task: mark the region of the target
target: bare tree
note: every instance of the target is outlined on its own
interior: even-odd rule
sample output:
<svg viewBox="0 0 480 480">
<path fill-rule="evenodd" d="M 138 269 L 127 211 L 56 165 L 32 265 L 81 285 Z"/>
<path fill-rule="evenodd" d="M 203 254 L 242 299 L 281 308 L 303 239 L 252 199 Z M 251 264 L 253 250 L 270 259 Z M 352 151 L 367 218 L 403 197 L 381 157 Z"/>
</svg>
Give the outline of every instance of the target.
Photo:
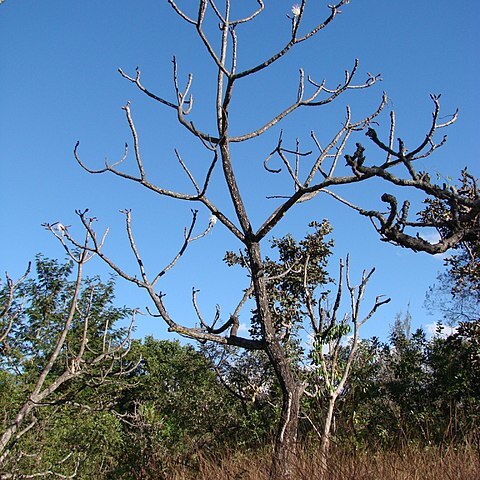
<svg viewBox="0 0 480 480">
<path fill-rule="evenodd" d="M 67 229 L 59 223 L 45 226 L 60 240 L 76 267 L 75 281 L 68 293 L 60 322 L 46 318 L 49 339 L 44 352 L 36 352 L 42 359 L 38 361 L 38 373 L 16 413 L 12 415 L 0 437 L 0 469 L 9 465 L 10 470 L 18 459 L 9 458 L 12 450 L 22 437 L 34 427 L 37 422 L 35 410 L 50 405 L 59 405 L 69 401 L 69 397 L 63 393 L 62 387 L 83 376 L 88 376 L 92 385 L 98 386 L 109 380 L 123 376 L 137 366 L 126 360 L 130 347 L 130 335 L 135 315 L 134 310 L 131 323 L 124 337 L 119 340 L 112 337 L 108 317 L 102 327 L 101 338 L 93 341 L 91 333 L 91 324 L 97 320 L 95 310 L 95 283 L 84 285 L 84 266 L 94 255 L 89 247 L 90 233 L 86 233 L 84 240 L 79 249 L 71 250 L 64 240 Z M 25 303 L 21 291 L 22 283 L 26 281 L 30 267 L 16 283 L 7 274 L 5 287 L 1 297 L 0 323 L 2 330 L 0 338 L 0 349 L 4 367 L 14 369 L 17 375 L 21 375 L 24 367 L 18 364 L 18 359 L 10 354 L 22 331 L 26 329 L 26 325 L 17 325 L 24 314 Z M 52 475 L 64 478 L 73 478 L 74 474 L 65 477 L 49 470 L 20 478 L 29 478 Z M 78 460 L 74 467 L 75 475 L 78 468 Z M 6 472 L 1 478 L 11 478 Z M 58 312 L 52 310 L 51 315 L 56 316 Z M 36 339 L 41 334 L 37 330 Z M 26 339 L 26 343 L 30 344 L 31 340 Z M 32 355 L 27 354 L 27 361 Z M 66 458 L 59 463 L 67 462 Z"/>
<path fill-rule="evenodd" d="M 137 169 L 135 174 L 119 169 L 119 165 L 127 158 L 128 148 L 120 161 L 95 171 L 80 159 L 78 142 L 73 152 L 79 164 L 90 173 L 109 173 L 136 183 L 161 196 L 203 205 L 211 214 L 209 225 L 199 236 L 194 234 L 197 217 L 196 211 L 176 257 L 152 276 L 148 275 L 132 233 L 130 212 L 126 211 L 126 229 L 133 255 L 138 265 L 139 276 L 123 271 L 115 261 L 101 251 L 103 240 L 98 239 L 86 212 L 78 212 L 81 221 L 94 243 L 88 247 L 122 277 L 148 292 L 156 310 L 155 314 L 165 321 L 170 331 L 200 341 L 209 341 L 266 352 L 280 384 L 283 397 L 281 414 L 270 478 L 290 478 L 296 449 L 299 405 L 307 384 L 297 377 L 283 348 L 270 311 L 268 281 L 265 274 L 261 245 L 270 232 L 295 205 L 313 198 L 319 193 L 327 193 L 360 214 L 369 218 L 383 241 L 432 254 L 444 252 L 466 238 L 472 230 L 478 230 L 479 199 L 467 197 L 449 186 L 434 184 L 426 173 L 415 170 L 415 161 L 429 156 L 445 143 L 446 138 L 436 141 L 436 132 L 456 121 L 456 113 L 444 121 L 440 120 L 439 96 L 432 96 L 434 107 L 432 119 L 422 142 L 408 149 L 402 140 L 395 143 L 395 114 L 391 113 L 390 132 L 385 142 L 371 126 L 387 105 L 387 95 L 383 95 L 377 108 L 368 116 L 354 121 L 350 107 L 341 126 L 326 146 L 322 146 L 314 132 L 310 135 L 314 150 L 303 152 L 298 143 L 292 148 L 285 146 L 281 135 L 271 154 L 264 162 L 265 169 L 275 175 L 282 170 L 270 167 L 270 160 L 278 158 L 293 186 L 293 191 L 287 195 L 277 196 L 279 203 L 259 226 L 254 227 L 238 182 L 233 162 L 231 145 L 249 141 L 264 134 L 293 112 L 306 107 L 321 107 L 329 104 L 347 91 L 369 88 L 379 80 L 378 76 L 368 75 L 364 82 L 356 83 L 358 61 L 345 75 L 344 82 L 330 89 L 325 82 L 317 82 L 301 70 L 295 100 L 264 124 L 245 133 L 235 134 L 230 133 L 230 113 L 237 83 L 271 67 L 300 44 L 312 39 L 332 22 L 349 0 L 342 0 L 328 7 L 328 14 L 308 30 L 303 19 L 309 13 L 308 0 L 303 0 L 291 10 L 288 41 L 264 60 L 243 70 L 238 69 L 238 30 L 264 12 L 264 0 L 257 0 L 250 14 L 240 18 L 232 18 L 232 0 L 223 0 L 221 8 L 215 0 L 198 0 L 195 7 L 186 1 L 184 10 L 180 1 L 167 0 L 172 9 L 184 23 L 194 29 L 216 70 L 215 131 L 204 131 L 187 118 L 194 108 L 192 93 L 193 77 L 189 75 L 185 88 L 181 88 L 177 71 L 177 60 L 173 58 L 173 81 L 175 96 L 172 100 L 153 92 L 142 83 L 140 69 L 132 76 L 120 70 L 120 74 L 142 92 L 174 113 L 178 121 L 212 155 L 202 180 L 195 177 L 178 151 L 175 155 L 192 185 L 193 193 L 172 190 L 151 182 L 142 158 L 139 139 L 129 103 L 123 107 L 133 140 L 134 157 Z M 185 326 L 171 316 L 157 287 L 159 281 L 179 260 L 191 242 L 206 234 L 217 220 L 244 246 L 252 289 L 261 328 L 261 339 L 238 336 L 238 316 L 247 294 L 241 294 L 234 314 L 221 324 L 219 314 L 211 324 L 203 320 L 198 327 Z M 439 219 L 410 220 L 408 200 L 399 207 L 396 197 L 386 192 L 381 198 L 388 211 L 366 209 L 337 194 L 338 187 L 367 181 L 375 177 L 394 187 L 409 187 L 429 197 L 442 199 L 452 215 Z M 217 205 L 208 195 L 214 169 L 220 169 L 234 215 L 230 217 L 228 205 Z M 363 131 L 384 158 L 377 163 L 367 161 L 364 147 L 358 142 L 354 153 L 346 154 L 348 142 L 353 135 Z M 441 235 L 438 242 L 432 243 L 416 234 L 423 226 L 438 229 Z M 75 239 L 65 235 L 75 245 L 79 245 Z M 215 31 L 219 38 L 212 40 Z"/>
<path fill-rule="evenodd" d="M 337 291 L 333 307 L 328 306 L 328 299 L 325 294 L 320 300 L 317 313 L 313 300 L 313 294 L 308 287 L 305 267 L 305 284 L 307 313 L 310 320 L 313 333 L 313 341 L 312 358 L 314 367 L 310 380 L 310 387 L 306 394 L 313 397 L 319 397 L 326 393 L 327 399 L 327 409 L 324 417 L 323 430 L 319 430 L 314 427 L 321 440 L 320 449 L 320 462 L 324 469 L 327 465 L 327 455 L 330 445 L 332 424 L 336 402 L 344 390 L 353 364 L 355 360 L 359 342 L 359 330 L 363 324 L 373 316 L 380 306 L 390 302 L 390 298 L 376 297 L 374 305 L 363 318 L 359 312 L 367 284 L 373 274 L 375 269 L 368 272 L 364 271 L 359 285 L 353 285 L 350 278 L 349 263 L 349 256 L 345 262 L 340 261 L 339 276 Z M 345 278 L 350 304 L 350 312 L 340 317 L 341 304 Z M 348 341 L 348 345 L 343 345 L 344 341 Z"/>
</svg>

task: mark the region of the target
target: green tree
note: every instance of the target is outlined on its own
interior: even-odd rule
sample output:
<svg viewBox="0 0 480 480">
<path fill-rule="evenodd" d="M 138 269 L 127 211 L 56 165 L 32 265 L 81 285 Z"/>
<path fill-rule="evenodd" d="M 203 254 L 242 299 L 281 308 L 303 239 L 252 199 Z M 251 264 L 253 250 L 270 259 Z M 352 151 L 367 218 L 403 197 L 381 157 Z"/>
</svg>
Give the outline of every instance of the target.
<svg viewBox="0 0 480 480">
<path fill-rule="evenodd" d="M 385 382 L 390 376 L 388 365 L 389 347 L 376 337 L 360 340 L 353 365 L 342 396 L 339 400 L 335 414 L 336 420 L 336 440 L 342 445 L 355 451 L 367 448 L 373 450 L 391 445 L 397 431 L 397 422 L 391 411 L 391 401 L 386 397 Z"/>
<path fill-rule="evenodd" d="M 426 295 L 425 302 L 425 306 L 431 315 L 441 315 L 441 321 L 450 326 L 456 325 L 460 322 L 469 321 L 474 321 L 480 317 L 480 304 L 477 292 L 465 285 L 461 288 L 454 287 L 461 283 L 447 266 L 447 271 L 440 272 L 437 276 L 436 283 L 430 287 Z"/>
<path fill-rule="evenodd" d="M 429 413 L 428 402 L 429 373 L 427 368 L 427 348 L 428 342 L 422 329 L 418 329 L 409 336 L 403 331 L 394 329 L 391 336 L 391 341 L 389 361 L 389 370 L 392 376 L 385 382 L 385 389 L 388 396 L 392 401 L 392 412 L 396 419 L 399 444 L 402 440 L 408 443 L 409 439 L 418 438 L 423 436 L 425 441 L 429 440 L 425 424 L 426 417 Z"/>
<path fill-rule="evenodd" d="M 409 314 L 404 317 L 399 315 L 396 319 L 389 342 L 384 345 L 375 339 L 363 341 L 351 373 L 338 418 L 344 434 L 341 438 L 348 443 L 353 442 L 354 448 L 375 447 L 401 447 L 411 443 L 422 445 L 460 443 L 465 440 L 472 441 L 478 438 L 479 399 L 477 366 L 479 359 L 477 322 L 461 323 L 457 332 L 447 336 L 441 334 L 441 324 L 436 335 L 429 339 L 421 329 L 409 334 Z"/>
<path fill-rule="evenodd" d="M 431 374 L 431 387 L 430 397 L 435 410 L 437 441 L 460 441 L 464 439 L 478 441 L 480 433 L 480 376 L 479 372 L 480 360 L 480 321 L 460 322 L 456 331 L 447 337 L 439 335 L 433 338 L 429 346 L 428 363 Z M 439 334 L 443 328 L 439 324 Z"/>
<path fill-rule="evenodd" d="M 245 411 L 242 402 L 220 383 L 212 364 L 202 352 L 197 351 L 190 345 L 182 345 L 177 341 L 156 340 L 148 336 L 143 342 L 135 342 L 132 351 L 133 356 L 141 356 L 142 360 L 131 376 L 133 387 L 126 391 L 119 403 L 118 410 L 123 420 L 125 450 L 123 466 L 115 474 L 120 478 L 167 478 L 178 465 L 194 462 L 197 452 L 201 451 L 203 455 L 219 454 L 231 448 L 248 448 L 254 446 L 252 432 L 259 428 L 255 423 L 256 409 L 252 408 Z"/>
<path fill-rule="evenodd" d="M 105 283 L 98 278 L 84 278 L 83 265 L 92 256 L 85 251 L 71 252 L 71 260 L 63 264 L 39 255 L 36 260 L 36 278 L 22 278 L 20 282 L 12 282 L 9 278 L 0 294 L 2 317 L 3 338 L 0 345 L 1 407 L 4 413 L 2 417 L 1 454 L 1 468 L 4 472 L 27 473 L 55 471 L 60 474 L 78 474 L 78 465 L 92 465 L 96 461 L 101 463 L 100 455 L 87 456 L 102 444 L 115 443 L 115 435 L 103 435 L 106 443 L 94 439 L 108 424 L 113 425 L 118 421 L 104 410 L 123 382 L 122 376 L 130 365 L 126 358 L 129 348 L 129 328 L 119 328 L 115 324 L 133 314 L 131 310 L 114 306 L 114 284 L 112 279 Z"/>
</svg>

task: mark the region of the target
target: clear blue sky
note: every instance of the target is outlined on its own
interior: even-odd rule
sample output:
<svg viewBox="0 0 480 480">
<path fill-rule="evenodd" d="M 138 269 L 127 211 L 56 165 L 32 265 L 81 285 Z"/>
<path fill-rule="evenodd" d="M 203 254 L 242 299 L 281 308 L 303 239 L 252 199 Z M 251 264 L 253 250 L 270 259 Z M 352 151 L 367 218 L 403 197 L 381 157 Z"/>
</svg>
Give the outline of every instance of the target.
<svg viewBox="0 0 480 480">
<path fill-rule="evenodd" d="M 1 204 L 0 269 L 17 276 L 38 251 L 50 257 L 64 257 L 60 245 L 40 225 L 44 222 L 60 221 L 80 233 L 74 210 L 88 208 L 99 219 L 98 228 L 111 227 L 107 251 L 126 268 L 133 268 L 123 230 L 123 219 L 117 210 L 131 207 L 139 245 L 152 271 L 168 262 L 182 240 L 183 228 L 189 222 L 191 205 L 160 198 L 112 176 L 90 176 L 75 164 L 72 151 L 77 140 L 81 140 L 80 155 L 92 167 L 100 167 L 105 157 L 114 160 L 121 156 L 125 140 L 132 143 L 121 107 L 130 99 L 147 169 L 162 187 L 188 188 L 172 152 L 176 146 L 194 171 L 203 171 L 208 155 L 176 123 L 174 114 L 139 93 L 116 72 L 119 67 L 132 74 L 139 65 L 145 85 L 173 100 L 171 58 L 176 54 L 182 83 L 189 72 L 194 72 L 194 123 L 205 130 L 214 125 L 212 104 L 214 80 L 212 66 L 193 29 L 182 23 L 164 0 L 87 0 L 8 0 L 0 5 L 0 186 Z M 422 139 L 431 118 L 430 93 L 442 93 L 443 115 L 460 108 L 460 119 L 449 131 L 448 144 L 421 166 L 432 172 L 455 178 L 465 165 L 478 177 L 479 35 L 480 6 L 478 2 L 455 3 L 448 0 L 353 0 L 324 32 L 257 78 L 243 81 L 232 109 L 231 130 L 238 134 L 256 126 L 294 99 L 299 66 L 319 82 L 324 78 L 331 87 L 342 81 L 344 69 L 351 67 L 355 58 L 360 60 L 359 81 L 369 72 L 382 74 L 383 82 L 368 91 L 350 92 L 333 105 L 320 109 L 297 112 L 283 124 L 285 141 L 293 145 L 297 136 L 310 148 L 309 132 L 313 129 L 325 140 L 341 123 L 346 103 L 351 105 L 355 116 L 373 110 L 385 89 L 397 114 L 398 134 L 408 142 Z M 396 313 L 410 305 L 415 327 L 433 321 L 422 308 L 425 293 L 442 267 L 442 260 L 381 243 L 368 222 L 329 199 L 319 197 L 292 211 L 274 233 L 277 237 L 289 231 L 300 239 L 311 219 L 329 218 L 335 229 L 336 259 L 350 252 L 355 273 L 376 265 L 377 273 L 369 288 L 372 296 L 383 292 L 393 299 L 364 330 L 364 336 L 386 335 Z M 160 287 L 166 293 L 172 315 L 188 324 L 194 320 L 190 299 L 192 285 L 201 289 L 201 303 L 208 317 L 218 302 L 228 315 L 246 282 L 239 272 L 223 267 L 222 258 L 226 249 L 239 249 L 239 243 L 218 223 L 210 236 L 194 245 Z M 235 152 L 240 184 L 256 226 L 276 204 L 264 196 L 286 193 L 285 182 L 262 171 L 262 162 L 272 148 L 280 130 L 276 127 L 269 136 Z M 289 32 L 290 1 L 266 1 L 267 11 L 255 24 L 238 30 L 240 66 L 249 66 L 281 46 Z M 367 208 L 380 208 L 379 196 L 389 188 L 372 183 L 347 194 Z M 144 308 L 148 299 L 134 288 L 119 283 L 119 302 Z M 137 334 L 166 335 L 158 319 L 140 318 Z M 326 14 L 325 1 L 311 1 L 311 17 Z M 220 205 L 225 203 L 223 189 L 215 187 L 211 195 Z M 98 262 L 90 267 L 89 274 L 107 273 Z M 367 150 L 373 163 L 380 157 L 372 146 Z M 209 214 L 200 208 L 200 223 L 207 224 Z M 331 261 L 332 274 L 336 273 L 336 260 Z"/>
</svg>

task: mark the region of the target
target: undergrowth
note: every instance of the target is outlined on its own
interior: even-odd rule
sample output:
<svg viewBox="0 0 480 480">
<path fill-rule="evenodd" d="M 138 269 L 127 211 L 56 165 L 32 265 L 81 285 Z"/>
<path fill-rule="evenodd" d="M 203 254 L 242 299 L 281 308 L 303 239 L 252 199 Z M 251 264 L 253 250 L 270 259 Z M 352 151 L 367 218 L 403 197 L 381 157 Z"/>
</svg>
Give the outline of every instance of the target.
<svg viewBox="0 0 480 480">
<path fill-rule="evenodd" d="M 415 447 L 408 447 L 398 451 L 385 451 L 353 453 L 337 448 L 330 453 L 327 469 L 322 469 L 318 455 L 314 450 L 302 450 L 297 457 L 297 461 L 294 467 L 294 477 L 299 480 L 447 480 L 480 480 L 480 453 L 478 447 L 471 445 L 460 446 L 419 448 Z M 217 457 L 208 457 L 198 454 L 195 466 L 176 468 L 169 477 L 174 480 L 267 480 L 271 454 L 265 451 L 254 453 L 233 453 Z"/>
</svg>

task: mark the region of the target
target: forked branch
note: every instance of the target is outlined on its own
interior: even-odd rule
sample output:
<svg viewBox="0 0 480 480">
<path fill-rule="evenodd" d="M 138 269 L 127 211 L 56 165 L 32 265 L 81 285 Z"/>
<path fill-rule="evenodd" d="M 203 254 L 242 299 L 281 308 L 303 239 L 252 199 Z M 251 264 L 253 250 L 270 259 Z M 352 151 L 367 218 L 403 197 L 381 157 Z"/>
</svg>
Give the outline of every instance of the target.
<svg viewBox="0 0 480 480">
<path fill-rule="evenodd" d="M 186 327 L 174 321 L 168 312 L 163 300 L 164 294 L 155 290 L 158 280 L 166 274 L 179 260 L 183 255 L 191 242 L 198 240 L 208 234 L 216 223 L 216 216 L 211 216 L 206 230 L 194 236 L 194 229 L 197 217 L 197 211 L 192 211 L 192 221 L 189 228 L 185 228 L 184 241 L 178 252 L 171 261 L 150 280 L 145 269 L 143 260 L 135 242 L 134 236 L 131 226 L 131 214 L 130 210 L 125 210 L 127 236 L 129 240 L 131 249 L 139 270 L 140 278 L 135 275 L 128 273 L 103 252 L 102 248 L 106 237 L 106 233 L 102 238 L 101 242 L 97 240 L 97 235 L 93 227 L 94 218 L 87 217 L 87 211 L 76 211 L 86 231 L 88 241 L 81 247 L 91 255 L 96 255 L 122 278 L 146 290 L 155 306 L 159 316 L 165 321 L 171 331 L 187 337 L 195 339 L 201 342 L 210 341 L 226 345 L 234 345 L 249 349 L 264 349 L 263 342 L 237 336 L 239 311 L 250 294 L 250 289 L 245 293 L 231 318 L 227 327 L 215 330 L 214 326 L 208 327 L 202 318 L 200 328 Z M 61 236 L 54 232 L 66 249 L 69 243 L 76 249 L 81 246 L 68 231 Z M 232 326 L 229 337 L 220 335 Z"/>
</svg>

